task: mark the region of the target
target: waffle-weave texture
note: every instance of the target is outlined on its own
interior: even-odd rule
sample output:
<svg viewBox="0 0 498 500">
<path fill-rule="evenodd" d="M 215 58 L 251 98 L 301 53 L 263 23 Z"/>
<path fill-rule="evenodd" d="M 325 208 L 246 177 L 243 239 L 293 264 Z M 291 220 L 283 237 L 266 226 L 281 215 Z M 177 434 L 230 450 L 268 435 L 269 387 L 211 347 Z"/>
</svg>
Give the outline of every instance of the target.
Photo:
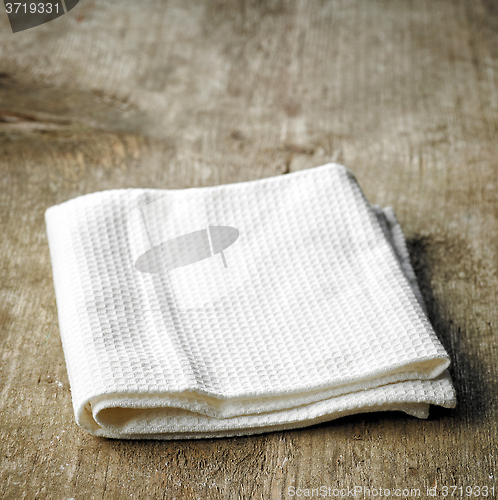
<svg viewBox="0 0 498 500">
<path fill-rule="evenodd" d="M 46 220 L 62 340 L 77 423 L 92 433 L 104 437 L 173 439 L 241 435 L 300 427 L 360 412 L 399 410 L 420 417 L 427 417 L 430 404 L 455 407 L 455 395 L 448 372 L 449 358 L 428 321 L 400 227 L 392 211 L 368 204 L 352 172 L 339 164 L 328 164 L 313 169 L 245 183 L 180 190 L 133 189 L 104 191 L 79 197 L 47 209 Z M 176 264 L 168 267 L 164 249 L 173 241 L 196 245 L 203 244 L 168 259 Z M 220 253 L 215 236 L 228 229 L 232 237 Z M 143 266 L 144 256 L 154 254 L 154 263 Z"/>
</svg>

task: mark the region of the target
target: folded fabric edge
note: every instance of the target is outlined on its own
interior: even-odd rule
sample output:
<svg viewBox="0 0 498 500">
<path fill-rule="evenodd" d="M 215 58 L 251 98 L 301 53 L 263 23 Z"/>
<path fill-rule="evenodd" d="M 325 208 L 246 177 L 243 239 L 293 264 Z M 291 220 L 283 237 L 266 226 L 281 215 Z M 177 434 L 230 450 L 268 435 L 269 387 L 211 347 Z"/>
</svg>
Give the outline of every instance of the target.
<svg viewBox="0 0 498 500">
<path fill-rule="evenodd" d="M 107 429 L 101 429 L 93 433 L 96 436 L 111 439 L 171 440 L 202 439 L 210 439 L 236 437 L 263 434 L 288 430 L 293 430 L 320 424 L 356 414 L 362 414 L 391 411 L 399 411 L 421 419 L 426 419 L 429 415 L 430 404 L 420 403 L 412 403 L 414 404 L 374 406 L 357 410 L 346 411 L 333 415 L 326 415 L 310 420 L 303 420 L 285 424 L 270 426 L 252 427 L 215 431 L 191 431 L 186 428 L 185 431 L 161 433 L 122 433 Z"/>
<path fill-rule="evenodd" d="M 152 434 L 160 429 L 164 439 L 170 439 L 170 434 L 174 433 L 176 428 L 183 427 L 185 432 L 225 431 L 262 426 L 272 428 L 283 423 L 293 426 L 302 420 L 306 422 L 321 417 L 323 421 L 338 418 L 345 412 L 360 413 L 367 411 L 382 411 L 386 405 L 399 405 L 399 410 L 424 419 L 423 414 L 406 411 L 406 405 L 434 404 L 449 408 L 455 407 L 456 403 L 455 393 L 447 370 L 437 379 L 424 381 L 418 380 L 395 383 L 330 398 L 306 404 L 299 404 L 298 400 L 295 407 L 246 415 L 238 415 L 220 419 L 181 408 L 169 407 L 151 407 L 148 395 L 142 395 L 143 408 L 126 408 L 126 398 L 120 401 L 113 397 L 111 402 L 103 398 L 93 409 L 89 403 L 81 408 L 76 417 L 78 424 L 94 434 L 106 436 L 110 433 L 117 437 L 123 434 Z"/>
<path fill-rule="evenodd" d="M 356 381 L 352 384 L 329 387 L 321 387 L 305 392 L 261 395 L 250 397 L 221 398 L 214 395 L 191 391 L 179 393 L 167 392 L 143 392 L 137 393 L 119 392 L 90 396 L 86 399 L 86 404 L 90 410 L 94 421 L 98 421 L 96 416 L 99 412 L 118 407 L 130 410 L 138 410 L 158 408 L 167 408 L 185 410 L 210 417 L 221 419 L 237 416 L 278 411 L 313 403 L 334 397 L 340 396 L 394 383 L 412 380 L 424 380 L 435 379 L 445 372 L 449 364 L 449 359 L 429 359 L 426 364 L 435 368 L 429 372 L 423 369 L 425 364 L 418 361 L 410 366 L 402 366 L 403 371 L 395 371 L 373 378 Z"/>
<path fill-rule="evenodd" d="M 344 408 L 339 410 L 308 416 L 308 412 L 312 414 L 317 402 L 301 411 L 296 411 L 297 415 L 292 419 L 285 420 L 281 415 L 281 422 L 267 422 L 264 415 L 259 415 L 250 422 L 236 426 L 230 419 L 222 426 L 216 426 L 210 425 L 194 416 L 190 419 L 186 419 L 179 425 L 173 425 L 166 419 L 161 426 L 152 424 L 146 419 L 142 421 L 138 420 L 131 425 L 127 425 L 123 428 L 115 427 L 98 428 L 92 432 L 95 436 L 121 439 L 190 439 L 213 438 L 259 434 L 284 430 L 296 429 L 318 424 L 354 414 L 378 412 L 383 411 L 401 411 L 411 416 L 423 419 L 428 418 L 430 404 L 435 404 L 447 408 L 455 407 L 455 401 L 449 399 L 444 402 L 428 398 L 428 402 L 412 402 L 408 401 L 401 403 L 378 402 L 371 405 L 351 408 Z"/>
</svg>

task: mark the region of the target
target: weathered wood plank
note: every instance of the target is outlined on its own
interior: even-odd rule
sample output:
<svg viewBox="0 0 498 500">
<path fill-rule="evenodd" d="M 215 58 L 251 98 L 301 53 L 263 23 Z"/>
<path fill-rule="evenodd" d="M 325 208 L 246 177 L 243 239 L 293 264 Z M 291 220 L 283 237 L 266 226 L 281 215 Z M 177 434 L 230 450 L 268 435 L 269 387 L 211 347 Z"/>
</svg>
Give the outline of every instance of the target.
<svg viewBox="0 0 498 500">
<path fill-rule="evenodd" d="M 45 25 L 12 35 L 5 15 L 0 20 L 0 326 L 1 330 L 0 495 L 5 498 L 290 498 L 290 488 L 346 487 L 419 488 L 423 499 L 429 486 L 478 485 L 496 486 L 497 415 L 497 328 L 498 146 L 498 12 L 492 0 L 428 1 L 347 0 L 321 1 L 119 1 L 97 2 L 86 0 L 67 15 Z M 43 213 L 48 206 L 91 191 L 124 187 L 178 188 L 248 180 L 320 165 L 333 158 L 354 170 L 370 201 L 394 207 L 408 239 L 410 251 L 433 324 L 454 361 L 452 371 L 459 399 L 456 410 L 433 409 L 427 422 L 394 413 L 355 416 L 307 429 L 244 438 L 172 442 L 109 441 L 91 437 L 75 425 L 59 333 Z"/>
</svg>

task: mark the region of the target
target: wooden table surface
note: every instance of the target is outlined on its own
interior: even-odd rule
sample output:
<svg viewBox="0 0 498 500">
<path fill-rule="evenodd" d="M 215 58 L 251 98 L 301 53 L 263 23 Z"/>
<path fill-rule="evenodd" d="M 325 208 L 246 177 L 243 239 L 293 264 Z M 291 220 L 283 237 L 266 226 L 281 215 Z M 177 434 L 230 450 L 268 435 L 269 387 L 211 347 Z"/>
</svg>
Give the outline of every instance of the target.
<svg viewBox="0 0 498 500">
<path fill-rule="evenodd" d="M 311 488 L 391 488 L 420 488 L 419 498 L 426 498 L 429 486 L 442 498 L 443 488 L 477 486 L 498 489 L 496 481 L 497 436 L 498 218 L 498 4 L 493 0 L 312 0 L 233 1 L 83 0 L 72 12 L 44 25 L 12 35 L 5 12 L 0 15 L 0 363 L 0 497 L 12 499 L 164 498 L 171 499 L 293 498 Z M 250 180 L 317 166 L 334 159 L 353 169 L 370 202 L 394 207 L 404 232 L 435 330 L 450 354 L 458 404 L 453 411 L 433 407 L 427 421 L 396 412 L 352 416 L 306 429 L 241 438 L 163 442 L 105 440 L 91 436 L 75 424 L 59 330 L 44 217 L 46 207 L 97 190 L 128 187 L 182 188 Z M 468 498 L 465 490 L 453 490 L 453 498 Z"/>
</svg>

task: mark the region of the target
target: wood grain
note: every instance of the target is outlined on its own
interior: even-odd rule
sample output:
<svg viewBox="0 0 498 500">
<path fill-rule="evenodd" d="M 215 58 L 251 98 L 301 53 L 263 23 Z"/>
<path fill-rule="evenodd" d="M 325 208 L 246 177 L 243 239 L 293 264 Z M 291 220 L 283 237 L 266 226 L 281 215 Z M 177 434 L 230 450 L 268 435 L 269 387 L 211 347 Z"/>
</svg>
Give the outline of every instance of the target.
<svg viewBox="0 0 498 500">
<path fill-rule="evenodd" d="M 228 1 L 83 0 L 71 13 L 39 27 L 12 35 L 5 14 L 0 18 L 0 343 L 0 494 L 2 498 L 120 499 L 127 498 L 238 499 L 292 498 L 290 488 L 330 487 L 421 488 L 420 498 L 427 498 L 427 487 L 457 486 L 496 486 L 497 408 L 498 172 L 498 10 L 493 0 L 315 0 Z M 394 207 L 407 237 L 411 256 L 437 333 L 453 358 L 452 373 L 459 398 L 456 410 L 433 409 L 427 422 L 395 413 L 360 415 L 301 430 L 243 438 L 171 442 L 112 441 L 92 437 L 75 425 L 61 343 L 43 215 L 45 208 L 78 195 L 108 188 L 135 187 L 179 188 L 248 180 L 317 166 L 332 159 L 354 170 L 369 200 Z"/>
</svg>

